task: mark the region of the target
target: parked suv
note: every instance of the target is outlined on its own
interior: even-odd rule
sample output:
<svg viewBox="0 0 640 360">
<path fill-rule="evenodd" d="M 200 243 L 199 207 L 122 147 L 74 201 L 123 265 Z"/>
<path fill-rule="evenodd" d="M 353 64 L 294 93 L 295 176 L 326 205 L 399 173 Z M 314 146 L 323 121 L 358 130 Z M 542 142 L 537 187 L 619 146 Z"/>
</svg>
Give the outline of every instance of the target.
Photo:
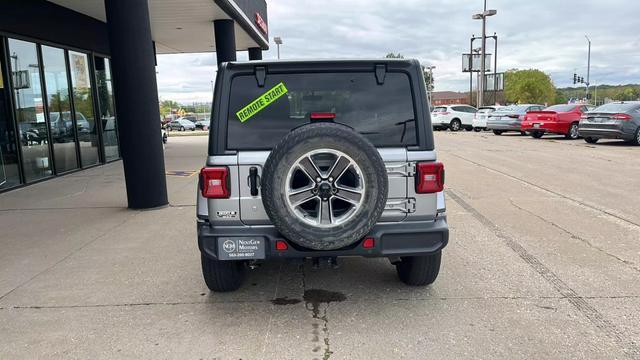
<svg viewBox="0 0 640 360">
<path fill-rule="evenodd" d="M 260 61 L 223 63 L 219 69 L 216 83 L 207 162 L 200 174 L 197 207 L 197 228 L 204 280 L 212 291 L 231 291 L 241 287 L 248 264 L 271 259 L 312 259 L 337 265 L 338 256 L 387 257 L 395 266 L 400 280 L 410 285 L 428 285 L 437 279 L 441 261 L 441 251 L 449 241 L 444 200 L 444 167 L 436 158 L 426 91 L 420 64 L 414 60 L 385 60 L 325 61 Z"/>
<path fill-rule="evenodd" d="M 473 128 L 473 122 L 474 116 L 477 111 L 475 107 L 468 105 L 447 105 L 445 106 L 439 106 L 435 108 L 432 113 L 432 121 L 434 129 L 449 129 L 452 131 L 459 131 L 463 128 L 470 132 Z"/>
</svg>

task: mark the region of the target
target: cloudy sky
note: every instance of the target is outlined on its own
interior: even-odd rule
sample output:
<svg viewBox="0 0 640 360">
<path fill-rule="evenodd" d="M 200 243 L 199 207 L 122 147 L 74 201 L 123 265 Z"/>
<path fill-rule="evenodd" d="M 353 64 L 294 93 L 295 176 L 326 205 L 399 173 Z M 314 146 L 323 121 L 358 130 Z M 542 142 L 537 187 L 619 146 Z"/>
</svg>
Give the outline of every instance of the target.
<svg viewBox="0 0 640 360">
<path fill-rule="evenodd" d="M 461 73 L 461 54 L 469 51 L 469 36 L 481 34 L 481 21 L 471 20 L 471 15 L 482 11 L 482 0 L 267 0 L 271 50 L 263 53 L 265 59 L 277 58 L 272 36 L 281 36 L 284 43 L 281 47 L 281 58 L 376 58 L 392 52 L 419 59 L 423 64 L 436 66 L 434 73 L 436 91 L 465 91 L 468 87 L 468 74 Z M 637 28 L 640 0 L 488 0 L 488 9 L 498 9 L 498 14 L 488 19 L 487 34 L 497 33 L 499 37 L 498 54 L 498 70 L 536 68 L 547 72 L 558 87 L 571 86 L 573 71 L 586 77 L 587 61 L 587 33 L 592 41 L 591 82 L 599 84 L 623 84 L 640 82 L 640 33 Z M 194 101 L 211 101 L 211 82 L 215 75 L 215 54 L 197 54 L 161 55 L 158 59 L 158 82 L 161 98 L 187 103 Z M 239 60 L 247 60 L 247 52 L 239 52 Z M 492 40 L 487 40 L 488 48 L 493 52 Z"/>
</svg>

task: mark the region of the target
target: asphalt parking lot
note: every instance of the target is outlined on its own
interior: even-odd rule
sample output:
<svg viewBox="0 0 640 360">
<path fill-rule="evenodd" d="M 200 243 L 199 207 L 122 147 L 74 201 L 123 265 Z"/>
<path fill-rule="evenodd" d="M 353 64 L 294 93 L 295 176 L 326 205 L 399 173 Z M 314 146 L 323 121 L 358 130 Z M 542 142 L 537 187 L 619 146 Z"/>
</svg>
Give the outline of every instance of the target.
<svg viewBox="0 0 640 360">
<path fill-rule="evenodd" d="M 0 358 L 136 358 L 231 359 L 417 359 L 434 358 L 527 359 L 531 358 L 640 359 L 640 148 L 608 140 L 594 145 L 551 136 L 538 140 L 517 135 L 495 136 L 489 133 L 435 132 L 438 153 L 447 170 L 447 209 L 452 239 L 444 252 L 442 273 L 434 285 L 426 288 L 408 288 L 397 280 L 394 269 L 386 260 L 344 259 L 337 271 L 281 262 L 269 263 L 252 272 L 245 288 L 230 294 L 209 294 L 201 277 L 194 221 L 196 171 L 204 163 L 207 137 L 171 137 L 165 149 L 171 207 L 153 211 L 127 211 L 121 163 L 114 163 L 0 195 L 0 350 Z"/>
</svg>

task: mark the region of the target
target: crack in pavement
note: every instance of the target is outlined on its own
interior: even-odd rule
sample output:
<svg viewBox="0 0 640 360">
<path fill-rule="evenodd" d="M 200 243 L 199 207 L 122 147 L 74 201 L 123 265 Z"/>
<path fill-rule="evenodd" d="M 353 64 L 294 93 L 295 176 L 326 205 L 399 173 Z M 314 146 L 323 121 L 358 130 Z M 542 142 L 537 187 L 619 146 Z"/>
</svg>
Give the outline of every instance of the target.
<svg viewBox="0 0 640 360">
<path fill-rule="evenodd" d="M 0 306 L 0 311 L 5 310 L 35 310 L 58 309 L 81 309 L 104 308 L 133 307 L 160 306 L 198 305 L 251 304 L 267 304 L 274 305 L 272 300 L 228 300 L 226 301 L 191 301 L 169 302 L 150 302 L 107 304 L 69 305 L 8 305 Z M 380 299 L 380 301 L 387 302 L 401 301 L 406 302 L 448 301 L 493 300 L 562 300 L 567 299 L 567 296 L 490 296 L 486 297 L 480 296 L 456 297 L 434 297 L 424 298 L 420 297 L 412 298 L 394 298 Z M 614 296 L 583 296 L 584 299 L 599 300 L 632 299 L 640 299 L 640 295 L 616 295 Z M 357 300 L 344 300 L 345 303 L 350 304 L 360 303 L 363 301 Z M 366 299 L 368 303 L 373 299 Z"/>
<path fill-rule="evenodd" d="M 543 221 L 560 230 L 568 235 L 573 239 L 578 240 L 590 247 L 626 265 L 633 270 L 640 273 L 640 268 L 634 262 L 627 260 L 623 259 L 616 255 L 608 252 L 606 250 L 595 245 L 586 239 L 579 236 L 573 233 L 567 229 L 554 222 L 543 217 L 539 215 L 534 212 L 524 208 L 516 204 L 513 199 L 510 199 L 511 204 L 518 209 L 539 219 Z"/>
<path fill-rule="evenodd" d="M 558 192 L 512 175 L 479 163 L 461 156 L 453 153 L 448 153 L 450 155 L 473 164 L 477 166 L 496 173 L 525 184 L 542 191 L 546 192 L 575 203 L 579 205 L 599 212 L 638 228 L 640 231 L 640 224 L 621 215 L 615 214 L 613 210 L 601 208 L 597 206 L 586 202 L 582 200 L 576 199 Z"/>
<path fill-rule="evenodd" d="M 510 235 L 501 230 L 499 226 L 494 223 L 450 189 L 448 189 L 446 194 L 474 217 L 478 221 L 488 229 L 493 232 L 496 237 L 500 239 L 559 293 L 594 325 L 618 345 L 625 354 L 632 359 L 636 359 L 640 358 L 640 349 L 634 341 L 627 339 L 626 335 L 612 322 L 590 304 L 548 267 L 528 251 Z"/>
</svg>

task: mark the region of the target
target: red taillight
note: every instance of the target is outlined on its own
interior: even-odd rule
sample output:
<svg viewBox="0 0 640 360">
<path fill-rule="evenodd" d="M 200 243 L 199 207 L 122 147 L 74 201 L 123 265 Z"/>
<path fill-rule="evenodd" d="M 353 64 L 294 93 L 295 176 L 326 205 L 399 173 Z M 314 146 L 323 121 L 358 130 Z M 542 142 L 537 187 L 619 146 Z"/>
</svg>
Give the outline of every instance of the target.
<svg viewBox="0 0 640 360">
<path fill-rule="evenodd" d="M 311 120 L 316 120 L 331 119 L 335 119 L 336 115 L 335 113 L 329 112 L 312 112 L 310 115 Z"/>
<path fill-rule="evenodd" d="M 281 240 L 277 240 L 275 244 L 276 250 L 280 251 L 284 251 L 288 249 L 288 245 L 285 241 Z"/>
<path fill-rule="evenodd" d="M 375 247 L 375 239 L 373 238 L 366 238 L 363 240 L 362 247 L 366 249 L 370 249 Z"/>
<path fill-rule="evenodd" d="M 611 118 L 615 120 L 617 120 L 628 121 L 632 119 L 632 116 L 622 113 L 618 113 L 620 114 L 613 114 Z"/>
<path fill-rule="evenodd" d="M 208 198 L 230 198 L 229 175 L 229 169 L 226 167 L 206 167 L 201 169 L 200 176 L 200 187 L 203 197 Z"/>
<path fill-rule="evenodd" d="M 444 165 L 440 162 L 425 162 L 416 164 L 416 193 L 436 193 L 442 191 L 444 187 L 444 178 L 445 174 L 444 169 Z"/>
</svg>

